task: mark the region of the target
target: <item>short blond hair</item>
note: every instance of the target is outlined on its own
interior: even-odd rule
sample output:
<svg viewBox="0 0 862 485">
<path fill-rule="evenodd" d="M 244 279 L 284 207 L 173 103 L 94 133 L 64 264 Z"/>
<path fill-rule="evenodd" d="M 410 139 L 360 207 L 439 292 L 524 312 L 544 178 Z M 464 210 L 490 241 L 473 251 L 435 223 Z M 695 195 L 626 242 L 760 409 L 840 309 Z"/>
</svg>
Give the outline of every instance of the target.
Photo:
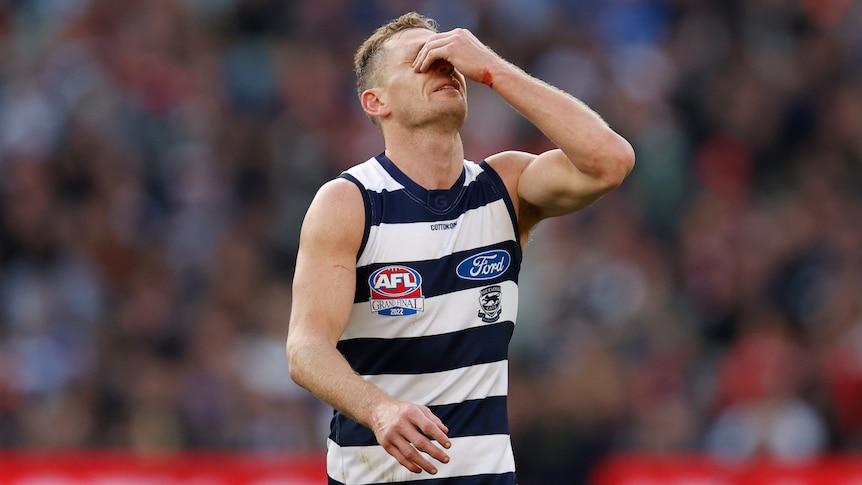
<svg viewBox="0 0 862 485">
<path fill-rule="evenodd" d="M 438 33 L 438 25 L 436 21 L 423 15 L 413 12 L 408 12 L 395 19 L 391 20 L 380 27 L 360 45 L 354 56 L 354 69 L 357 80 L 357 92 L 359 96 L 376 82 L 375 76 L 379 67 L 379 57 L 383 44 L 394 35 L 405 30 L 416 28 L 426 29 Z"/>
</svg>

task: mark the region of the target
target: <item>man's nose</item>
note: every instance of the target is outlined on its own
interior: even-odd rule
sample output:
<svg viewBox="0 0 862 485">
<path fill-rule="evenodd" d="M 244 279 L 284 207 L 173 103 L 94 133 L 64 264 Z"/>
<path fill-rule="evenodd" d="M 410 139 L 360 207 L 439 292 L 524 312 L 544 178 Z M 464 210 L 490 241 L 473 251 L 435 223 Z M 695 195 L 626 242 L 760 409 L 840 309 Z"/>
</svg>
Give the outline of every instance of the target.
<svg viewBox="0 0 862 485">
<path fill-rule="evenodd" d="M 451 75 L 454 71 L 454 66 L 449 62 L 445 60 L 442 59 L 435 61 L 431 69 L 439 73 L 447 75 Z"/>
</svg>

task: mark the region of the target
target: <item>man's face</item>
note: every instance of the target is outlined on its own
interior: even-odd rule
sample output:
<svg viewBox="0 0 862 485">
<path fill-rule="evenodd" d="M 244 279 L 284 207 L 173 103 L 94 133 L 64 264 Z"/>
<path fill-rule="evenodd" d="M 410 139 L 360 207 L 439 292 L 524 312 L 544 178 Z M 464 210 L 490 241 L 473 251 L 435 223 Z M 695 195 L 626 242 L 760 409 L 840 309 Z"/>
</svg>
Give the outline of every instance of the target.
<svg viewBox="0 0 862 485">
<path fill-rule="evenodd" d="M 430 125 L 436 125 L 444 129 L 458 130 L 463 124 L 467 114 L 466 91 L 466 82 L 464 76 L 445 60 L 437 60 L 427 72 L 416 72 L 412 65 L 420 49 L 434 33 L 425 29 L 409 29 L 396 34 L 384 44 L 383 61 L 380 76 L 379 96 L 390 107 L 392 120 L 409 127 L 420 127 Z"/>
</svg>

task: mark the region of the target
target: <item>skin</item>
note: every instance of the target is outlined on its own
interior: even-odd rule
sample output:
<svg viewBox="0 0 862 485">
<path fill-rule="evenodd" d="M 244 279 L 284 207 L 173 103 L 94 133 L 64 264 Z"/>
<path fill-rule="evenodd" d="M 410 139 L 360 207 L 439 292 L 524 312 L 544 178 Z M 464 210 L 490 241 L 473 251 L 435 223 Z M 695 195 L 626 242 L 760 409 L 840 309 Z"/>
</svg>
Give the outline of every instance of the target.
<svg viewBox="0 0 862 485">
<path fill-rule="evenodd" d="M 379 121 L 387 156 L 414 181 L 427 189 L 448 189 L 458 180 L 465 152 L 458 132 L 467 114 L 466 78 L 483 83 L 540 129 L 558 148 L 539 154 L 506 150 L 485 159 L 501 175 L 515 207 L 524 246 L 531 230 L 541 219 L 575 212 L 619 185 L 635 164 L 631 144 L 609 128 L 599 116 L 580 101 L 532 77 L 494 53 L 465 28 L 438 33 L 423 29 L 410 29 L 396 34 L 384 44 L 384 63 L 376 86 L 363 92 L 360 98 L 364 111 Z M 437 466 L 450 462 L 448 428 L 426 407 L 394 398 L 358 376 L 335 347 L 347 324 L 355 291 L 355 266 L 364 228 L 364 206 L 358 187 L 344 179 L 335 179 L 322 186 L 311 204 L 303 224 L 293 288 L 293 301 L 287 347 L 291 378 L 325 402 L 373 430 L 379 444 L 403 466 L 415 473 L 437 473 Z"/>
</svg>

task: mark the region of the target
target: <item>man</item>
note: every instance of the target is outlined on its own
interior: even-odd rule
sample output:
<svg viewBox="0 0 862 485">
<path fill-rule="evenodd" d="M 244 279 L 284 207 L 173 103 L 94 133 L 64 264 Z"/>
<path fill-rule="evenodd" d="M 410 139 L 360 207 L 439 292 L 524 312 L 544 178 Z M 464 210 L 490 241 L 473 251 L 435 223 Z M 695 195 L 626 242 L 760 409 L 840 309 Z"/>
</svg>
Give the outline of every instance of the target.
<svg viewBox="0 0 862 485">
<path fill-rule="evenodd" d="M 410 12 L 378 29 L 357 51 L 355 62 L 361 106 L 383 134 L 385 151 L 321 187 L 310 206 L 301 231 L 287 349 L 291 378 L 335 408 L 328 444 L 327 467 L 330 484 L 371 484 L 433 479 L 435 484 L 514 484 L 515 476 L 506 412 L 507 350 L 517 311 L 517 276 L 529 232 L 542 219 L 578 211 L 621 183 L 634 166 L 633 148 L 582 102 L 534 78 L 498 56 L 464 28 L 438 34 L 435 21 Z M 466 160 L 459 132 L 467 113 L 465 77 L 484 84 L 523 115 L 560 148 L 537 154 L 511 151 L 495 154 L 478 164 Z"/>
</svg>

